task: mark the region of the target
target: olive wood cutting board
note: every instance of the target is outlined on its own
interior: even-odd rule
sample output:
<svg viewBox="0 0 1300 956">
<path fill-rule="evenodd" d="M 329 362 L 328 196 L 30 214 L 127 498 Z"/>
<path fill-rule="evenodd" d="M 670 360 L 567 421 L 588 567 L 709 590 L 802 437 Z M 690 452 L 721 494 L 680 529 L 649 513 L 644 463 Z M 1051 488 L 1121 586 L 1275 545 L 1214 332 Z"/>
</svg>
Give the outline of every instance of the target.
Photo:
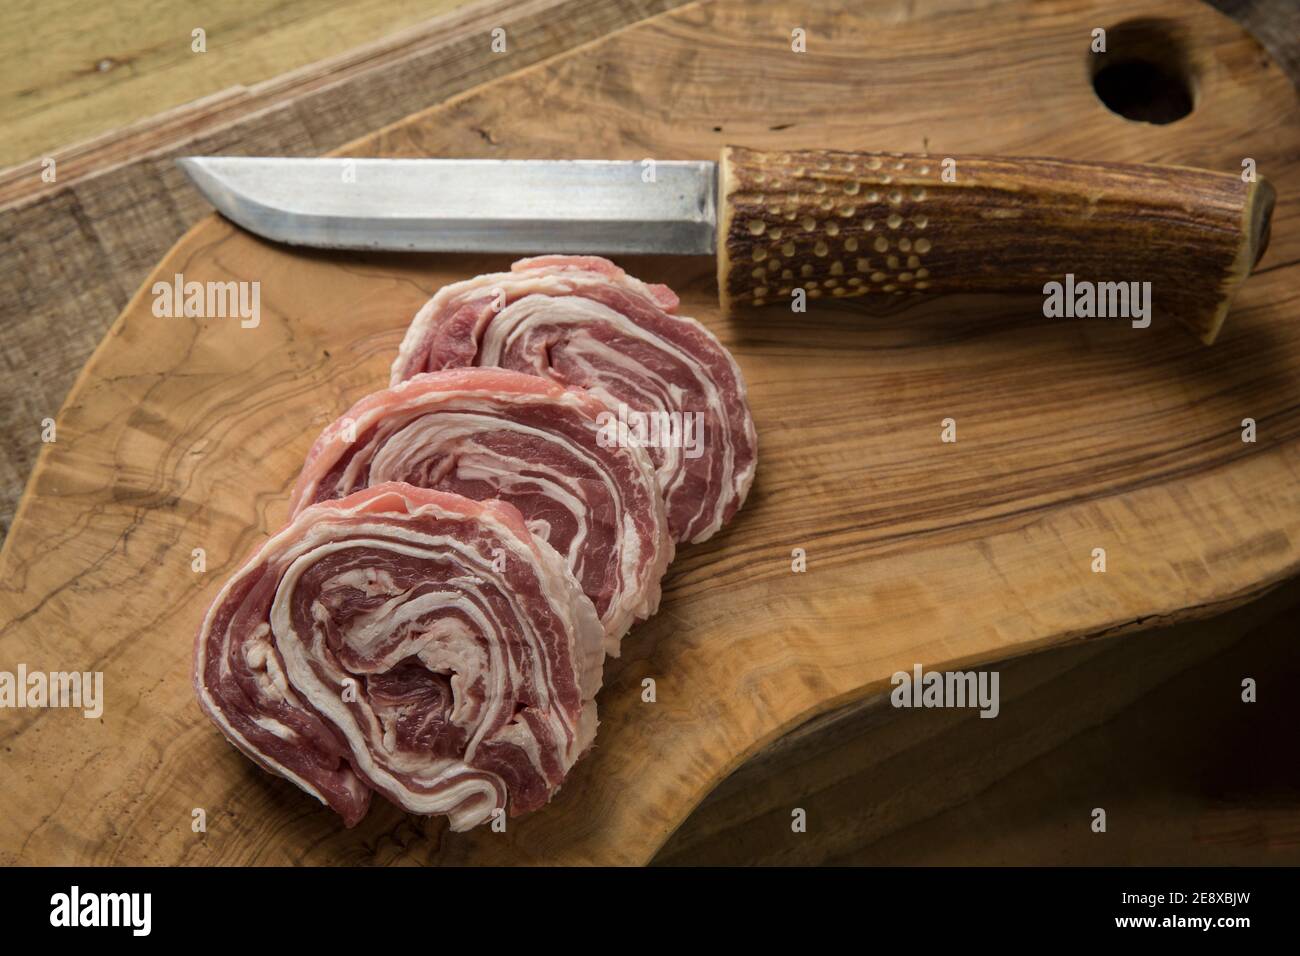
<svg viewBox="0 0 1300 956">
<path fill-rule="evenodd" d="M 496 832 L 448 833 L 442 820 L 411 817 L 380 800 L 354 831 L 293 786 L 262 771 L 228 745 L 197 709 L 189 681 L 192 634 L 223 579 L 286 518 L 289 488 L 316 433 L 363 394 L 381 386 L 409 318 L 440 284 L 508 266 L 509 256 L 321 254 L 273 246 L 212 217 L 185 234 L 130 302 L 82 373 L 42 454 L 0 558 L 0 669 L 103 671 L 107 703 L 99 720 L 60 709 L 3 711 L 6 812 L 0 820 L 0 861 L 36 863 L 645 863 L 719 780 L 778 737 L 821 713 L 878 695 L 898 669 L 966 667 L 1047 647 L 1211 614 L 1261 594 L 1300 571 L 1300 226 L 1300 108 L 1293 88 L 1257 44 L 1226 18 L 1194 2 L 835 2 L 813 6 L 727 0 L 684 6 L 468 92 L 353 144 L 351 155 L 714 159 L 722 144 L 1032 155 L 1238 169 L 1248 156 L 1279 191 L 1272 245 L 1210 349 L 1163 321 L 1144 331 L 1117 320 L 1042 319 L 1040 298 L 892 298 L 868 312 L 819 299 L 805 315 L 774 308 L 725 319 L 719 312 L 712 260 L 630 257 L 619 263 L 644 280 L 666 283 L 734 352 L 747 379 L 760 440 L 759 476 L 738 520 L 708 543 L 680 550 L 658 616 L 634 629 L 605 675 L 597 742 L 550 807 Z M 1090 84 L 1090 31 L 1142 19 L 1174 43 L 1196 101 L 1190 116 L 1161 127 L 1129 121 L 1099 104 Z M 187 281 L 259 281 L 261 322 L 156 318 L 152 285 L 181 273 Z M 806 30 L 807 53 L 791 52 L 793 29 Z M 1096 548 L 1106 549 L 1106 573 L 1093 572 Z M 1245 418 L 1256 421 L 1256 441 L 1242 442 Z M 956 442 L 941 441 L 945 419 L 955 422 Z M 205 811 L 206 832 L 193 832 L 194 810 Z"/>
</svg>

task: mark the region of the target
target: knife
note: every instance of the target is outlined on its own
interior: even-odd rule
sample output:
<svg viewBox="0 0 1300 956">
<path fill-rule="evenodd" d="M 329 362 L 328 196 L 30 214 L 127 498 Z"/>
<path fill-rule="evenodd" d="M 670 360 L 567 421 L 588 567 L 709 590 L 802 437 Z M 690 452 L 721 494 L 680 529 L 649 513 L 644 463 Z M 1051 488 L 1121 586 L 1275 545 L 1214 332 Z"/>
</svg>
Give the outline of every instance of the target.
<svg viewBox="0 0 1300 956">
<path fill-rule="evenodd" d="M 258 236 L 293 245 L 338 249 L 519 253 L 716 254 L 723 309 L 789 303 L 796 298 L 851 298 L 870 294 L 1045 293 L 1047 282 L 1147 283 L 1157 311 L 1172 315 L 1209 345 L 1219 333 L 1233 295 L 1266 250 L 1275 195 L 1267 180 L 1185 167 L 1099 163 L 1054 159 L 817 150 L 764 151 L 727 146 L 719 161 L 660 161 L 188 157 L 177 162 L 220 213 Z"/>
</svg>

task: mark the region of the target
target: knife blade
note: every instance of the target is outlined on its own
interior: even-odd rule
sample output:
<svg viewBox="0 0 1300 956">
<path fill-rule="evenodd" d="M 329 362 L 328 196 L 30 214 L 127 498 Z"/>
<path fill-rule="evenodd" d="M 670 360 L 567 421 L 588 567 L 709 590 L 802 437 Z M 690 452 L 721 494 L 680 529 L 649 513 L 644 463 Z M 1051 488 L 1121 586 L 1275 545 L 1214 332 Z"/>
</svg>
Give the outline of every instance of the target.
<svg viewBox="0 0 1300 956">
<path fill-rule="evenodd" d="M 177 161 L 202 193 L 223 215 L 253 233 L 288 244 L 322 248 L 441 252 L 574 253 L 598 249 L 612 253 L 714 254 L 715 248 L 715 162 L 659 161 L 649 164 L 617 161 L 326 159 L 218 157 L 189 157 Z"/>
<path fill-rule="evenodd" d="M 1102 163 L 1055 159 L 818 150 L 762 151 L 727 146 L 720 161 L 657 161 L 188 157 L 177 162 L 219 212 L 247 230 L 275 241 L 319 248 L 458 252 L 716 255 L 723 308 L 880 294 L 996 292 L 1046 294 L 1052 281 L 1066 279 L 1071 292 L 1086 288 L 1119 307 L 1121 292 L 1150 290 L 1156 305 L 1209 344 L 1218 335 L 1233 295 L 1265 252 L 1275 192 L 1265 179 L 1247 182 L 1238 174 L 1174 166 Z"/>
</svg>

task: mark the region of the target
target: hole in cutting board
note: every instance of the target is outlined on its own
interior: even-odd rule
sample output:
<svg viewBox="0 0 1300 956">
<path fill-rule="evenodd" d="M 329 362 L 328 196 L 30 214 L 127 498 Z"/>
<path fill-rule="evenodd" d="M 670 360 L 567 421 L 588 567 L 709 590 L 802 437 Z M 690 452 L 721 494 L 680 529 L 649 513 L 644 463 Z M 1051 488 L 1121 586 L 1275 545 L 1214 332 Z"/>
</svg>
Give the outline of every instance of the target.
<svg viewBox="0 0 1300 956">
<path fill-rule="evenodd" d="M 1113 112 L 1132 121 L 1164 125 L 1174 122 L 1190 114 L 1195 107 L 1197 80 L 1190 56 L 1175 24 L 1157 20 L 1137 20 L 1120 24 L 1106 31 L 1106 52 L 1090 52 L 1089 65 L 1094 92 L 1104 105 Z"/>
</svg>

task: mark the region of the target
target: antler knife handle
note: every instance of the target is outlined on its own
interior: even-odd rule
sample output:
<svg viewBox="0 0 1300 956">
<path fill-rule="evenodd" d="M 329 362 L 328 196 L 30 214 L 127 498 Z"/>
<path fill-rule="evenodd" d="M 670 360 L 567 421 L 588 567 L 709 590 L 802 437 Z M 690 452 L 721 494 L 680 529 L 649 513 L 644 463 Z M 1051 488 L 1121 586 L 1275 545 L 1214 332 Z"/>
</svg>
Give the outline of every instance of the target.
<svg viewBox="0 0 1300 956">
<path fill-rule="evenodd" d="M 1182 167 L 1078 162 L 1047 159 L 825 151 L 764 152 L 728 146 L 720 164 L 719 284 L 724 308 L 789 302 L 798 288 L 810 299 L 878 294 L 996 292 L 1043 293 L 1045 284 L 1071 276 L 1090 282 L 1148 282 L 1156 320 L 1167 314 L 1191 328 L 1207 345 L 1217 336 L 1236 287 L 1246 278 L 1266 247 L 1275 192 L 1263 178 L 1248 184 L 1238 175 Z"/>
</svg>

